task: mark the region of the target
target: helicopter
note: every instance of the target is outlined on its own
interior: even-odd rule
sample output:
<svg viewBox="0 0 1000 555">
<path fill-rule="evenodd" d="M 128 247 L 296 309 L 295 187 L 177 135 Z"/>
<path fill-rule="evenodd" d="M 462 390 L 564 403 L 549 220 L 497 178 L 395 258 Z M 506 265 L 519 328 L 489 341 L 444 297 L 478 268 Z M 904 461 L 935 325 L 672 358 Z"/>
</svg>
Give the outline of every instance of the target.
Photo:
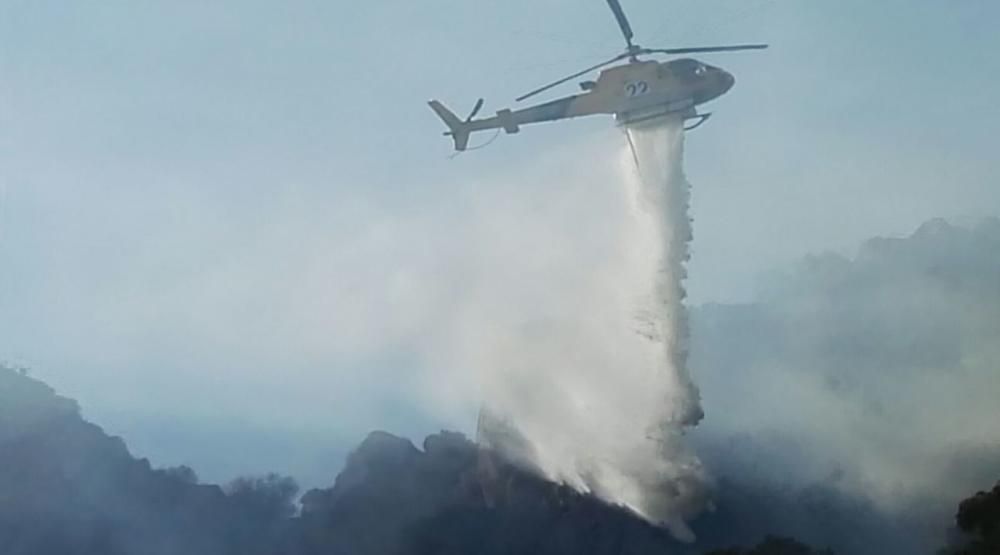
<svg viewBox="0 0 1000 555">
<path fill-rule="evenodd" d="M 606 0 L 614 15 L 626 42 L 626 50 L 605 61 L 533 90 L 515 99 L 520 102 L 609 65 L 624 60 L 628 62 L 601 70 L 596 80 L 587 80 L 579 83 L 582 93 L 561 98 L 517 110 L 501 109 L 492 117 L 474 119 L 483 106 L 484 100 L 480 98 L 467 118 L 461 119 L 437 100 L 430 100 L 429 105 L 448 127 L 444 135 L 452 137 L 456 151 L 466 151 L 471 132 L 502 129 L 508 134 L 519 133 L 521 125 L 559 120 L 599 114 L 613 114 L 620 125 L 631 125 L 653 120 L 672 114 L 682 114 L 687 130 L 697 128 L 710 117 L 711 113 L 698 113 L 697 106 L 721 96 L 733 86 L 735 78 L 724 70 L 690 58 L 683 58 L 662 62 L 640 59 L 640 55 L 668 55 L 765 49 L 766 44 L 673 48 L 644 48 L 633 42 L 634 34 L 619 0 Z"/>
</svg>

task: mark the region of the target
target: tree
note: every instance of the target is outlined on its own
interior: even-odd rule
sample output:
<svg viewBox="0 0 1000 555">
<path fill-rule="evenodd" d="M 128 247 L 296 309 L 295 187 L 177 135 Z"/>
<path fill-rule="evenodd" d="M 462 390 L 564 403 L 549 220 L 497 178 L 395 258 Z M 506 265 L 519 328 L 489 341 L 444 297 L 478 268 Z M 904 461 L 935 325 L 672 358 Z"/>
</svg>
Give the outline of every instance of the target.
<svg viewBox="0 0 1000 555">
<path fill-rule="evenodd" d="M 290 518 L 296 513 L 295 498 L 299 488 L 294 479 L 273 473 L 257 477 L 241 477 L 231 482 L 225 489 L 228 497 L 252 516 L 262 521 L 272 521 Z"/>
<path fill-rule="evenodd" d="M 749 550 L 745 550 L 740 548 L 732 548 L 713 551 L 705 555 L 833 555 L 833 552 L 829 550 L 823 550 L 817 551 L 793 539 L 771 536 L 767 536 L 762 542 L 755 547 Z"/>
<path fill-rule="evenodd" d="M 957 547 L 943 550 L 942 553 L 958 555 L 994 555 L 1000 552 L 1000 481 L 989 492 L 980 491 L 960 503 L 956 517 L 957 526 L 964 536 Z"/>
</svg>

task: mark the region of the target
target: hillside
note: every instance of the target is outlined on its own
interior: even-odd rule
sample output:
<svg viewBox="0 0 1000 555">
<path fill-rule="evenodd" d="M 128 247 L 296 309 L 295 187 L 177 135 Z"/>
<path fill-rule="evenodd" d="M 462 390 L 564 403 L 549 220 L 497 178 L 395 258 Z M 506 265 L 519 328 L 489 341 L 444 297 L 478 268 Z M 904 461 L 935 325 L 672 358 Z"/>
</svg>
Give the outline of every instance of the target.
<svg viewBox="0 0 1000 555">
<path fill-rule="evenodd" d="M 255 528 L 261 517 L 248 510 L 239 487 L 230 488 L 228 493 L 216 485 L 200 485 L 190 468 L 153 469 L 149 461 L 132 457 L 122 439 L 106 435 L 101 428 L 82 419 L 75 401 L 56 395 L 50 387 L 22 373 L 0 367 L 0 551 L 6 555 L 133 554 L 163 555 L 181 553 L 202 554 L 255 553 L 247 548 L 270 536 L 272 531 Z"/>
<path fill-rule="evenodd" d="M 547 555 L 616 555 L 624 553 L 699 553 L 700 547 L 678 545 L 668 534 L 624 510 L 539 478 L 478 447 L 460 434 L 445 432 L 426 437 L 421 450 L 405 439 L 383 432 L 373 432 L 354 451 L 331 488 L 308 491 L 302 498 L 300 511 L 292 504 L 296 490 L 293 481 L 275 475 L 238 479 L 224 487 L 199 484 L 191 468 L 154 469 L 147 460 L 132 457 L 121 438 L 110 437 L 97 426 L 82 419 L 75 401 L 56 395 L 50 387 L 20 372 L 0 367 L 0 551 L 6 555 L 147 555 L 188 554 L 401 555 L 523 553 Z"/>
</svg>

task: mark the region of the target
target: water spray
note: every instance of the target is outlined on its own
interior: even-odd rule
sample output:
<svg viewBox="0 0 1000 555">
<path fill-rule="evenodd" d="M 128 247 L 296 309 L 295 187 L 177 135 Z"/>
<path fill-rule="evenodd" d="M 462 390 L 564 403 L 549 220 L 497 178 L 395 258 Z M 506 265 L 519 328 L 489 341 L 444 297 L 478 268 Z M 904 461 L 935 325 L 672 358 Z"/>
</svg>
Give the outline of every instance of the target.
<svg viewBox="0 0 1000 555">
<path fill-rule="evenodd" d="M 480 442 L 541 475 L 630 510 L 653 523 L 668 528 L 677 539 L 691 541 L 695 537 L 686 523 L 708 505 L 708 479 L 699 461 L 686 445 L 684 431 L 702 420 L 699 394 L 686 369 L 688 330 L 683 283 L 691 231 L 688 213 L 688 185 L 682 170 L 684 118 L 668 117 L 626 127 L 627 147 L 622 150 L 622 183 L 610 185 L 620 190 L 624 214 L 620 249 L 623 261 L 607 289 L 594 291 L 586 309 L 570 309 L 557 326 L 548 327 L 544 337 L 515 338 L 505 353 L 511 354 L 496 376 L 488 377 L 486 405 L 478 430 Z"/>
</svg>

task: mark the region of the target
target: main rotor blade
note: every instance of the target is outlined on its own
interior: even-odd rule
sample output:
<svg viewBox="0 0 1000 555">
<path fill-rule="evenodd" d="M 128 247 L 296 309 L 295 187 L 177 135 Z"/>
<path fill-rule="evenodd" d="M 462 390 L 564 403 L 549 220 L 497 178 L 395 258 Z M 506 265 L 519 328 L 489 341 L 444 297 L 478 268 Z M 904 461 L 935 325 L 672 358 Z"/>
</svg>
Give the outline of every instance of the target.
<svg viewBox="0 0 1000 555">
<path fill-rule="evenodd" d="M 632 40 L 634 35 L 629 22 L 620 4 L 619 0 L 606 0 L 609 6 L 613 12 L 617 20 L 619 26 L 626 40 L 627 44 L 630 48 L 633 46 Z"/>
<path fill-rule="evenodd" d="M 765 49 L 769 46 L 765 44 L 746 44 L 744 45 L 718 46 L 706 47 L 693 47 L 666 49 L 641 49 L 638 53 L 643 54 L 658 53 L 665 54 L 683 54 L 694 53 L 717 52 Z"/>
<path fill-rule="evenodd" d="M 561 79 L 534 90 L 515 99 L 519 102 L 545 91 L 586 74 L 607 65 L 627 57 L 631 54 L 625 53 L 616 56 L 606 61 L 600 63 Z"/>
</svg>

